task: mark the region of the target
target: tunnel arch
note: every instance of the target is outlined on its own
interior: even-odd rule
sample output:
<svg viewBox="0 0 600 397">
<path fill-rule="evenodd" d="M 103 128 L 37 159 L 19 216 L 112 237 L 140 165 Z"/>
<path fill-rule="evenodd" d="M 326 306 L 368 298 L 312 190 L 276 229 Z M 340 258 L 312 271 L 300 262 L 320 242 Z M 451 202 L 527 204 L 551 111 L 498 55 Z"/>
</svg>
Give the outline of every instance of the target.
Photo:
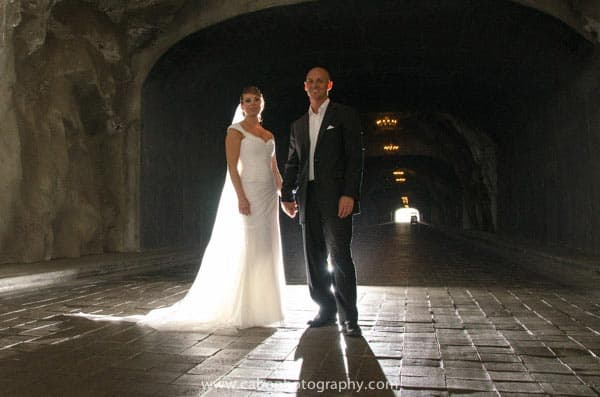
<svg viewBox="0 0 600 397">
<path fill-rule="evenodd" d="M 436 115 L 435 121 L 459 134 L 473 164 L 467 170 L 474 170 L 473 184 L 467 187 L 458 176 L 454 181 L 481 206 L 467 206 L 436 217 L 463 227 L 496 230 L 497 175 L 495 168 L 495 146 L 501 150 L 506 141 L 502 133 L 503 123 L 520 103 L 511 103 L 516 95 L 519 99 L 555 88 L 545 86 L 554 76 L 538 72 L 545 59 L 539 59 L 527 49 L 533 43 L 545 45 L 552 56 L 584 53 L 586 47 L 582 38 L 550 18 L 540 18 L 537 12 L 506 2 L 487 1 L 469 14 L 472 30 L 479 31 L 488 21 L 472 17 L 487 6 L 502 16 L 493 28 L 532 42 L 513 42 L 514 37 L 484 42 L 496 36 L 475 37 L 467 27 L 460 30 L 460 46 L 449 46 L 452 41 L 424 30 L 421 24 L 435 16 L 437 24 L 451 24 L 460 7 L 448 7 L 438 14 L 431 8 L 411 9 L 411 21 L 402 18 L 404 36 L 391 42 L 388 34 L 394 27 L 381 30 L 381 14 L 373 8 L 360 8 L 361 22 L 357 23 L 356 10 L 339 15 L 333 27 L 327 22 L 337 3 L 332 1 L 318 20 L 307 25 L 305 16 L 313 13 L 317 6 L 310 2 L 271 8 L 233 18 L 208 26 L 178 42 L 157 62 L 144 87 L 145 96 L 154 84 L 156 92 L 165 93 L 165 86 L 185 86 L 185 95 L 173 94 L 188 106 L 203 102 L 198 92 L 219 93 L 210 97 L 211 108 L 194 108 L 196 115 L 177 119 L 178 129 L 189 137 L 190 127 L 201 123 L 209 133 L 199 139 L 212 148 L 211 166 L 222 154 L 218 148 L 220 132 L 227 123 L 239 88 L 249 82 L 261 86 L 267 97 L 266 123 L 276 132 L 280 162 L 285 155 L 286 135 L 289 122 L 307 109 L 300 82 L 307 68 L 316 62 L 330 66 L 336 84 L 333 93 L 335 99 L 352 104 L 360 110 L 364 121 L 372 112 L 399 111 L 407 110 Z M 274 39 L 259 48 L 240 48 L 240 32 L 247 32 L 257 26 L 262 27 L 248 37 L 268 36 Z M 314 50 L 295 35 L 300 27 L 306 32 L 329 35 L 322 49 Z M 144 100 L 156 118 L 160 115 L 161 106 L 153 106 L 151 100 Z M 196 219 L 197 224 L 206 223 L 211 216 L 207 213 Z M 534 33 L 518 30 L 517 26 L 526 26 L 530 21 Z M 221 176 L 218 172 L 209 190 L 216 190 Z M 438 195 L 442 191 L 432 182 L 428 194 L 437 189 Z M 189 212 L 180 207 L 177 216 L 181 218 Z M 435 53 L 441 43 L 448 45 L 441 53 Z M 388 16 L 392 19 L 403 13 L 401 9 Z M 245 70 L 241 58 L 253 65 Z M 171 236 L 177 236 L 168 227 L 162 229 Z M 200 114 L 208 115 L 202 121 L 194 119 Z M 238 59 L 229 57 L 238 50 Z M 144 120 L 145 128 L 153 123 Z M 273 57 L 265 63 L 266 54 Z M 341 32 L 354 32 L 342 37 Z M 244 76 L 235 73 L 244 69 Z M 186 193 L 179 191 L 172 198 Z M 197 231 L 193 226 L 184 229 Z"/>
<path fill-rule="evenodd" d="M 145 47 L 135 55 L 133 61 L 136 80 L 140 89 L 155 63 L 166 53 L 168 49 L 191 34 L 211 26 L 245 14 L 261 11 L 276 7 L 283 7 L 312 1 L 314 0 L 280 0 L 270 1 L 264 0 L 256 1 L 251 4 L 241 4 L 237 6 L 225 7 L 217 0 L 185 4 L 169 27 L 164 29 L 160 36 L 156 38 L 152 46 Z M 565 0 L 498 0 L 498 2 L 508 2 L 517 4 L 551 16 L 561 21 L 586 39 L 591 41 L 600 39 L 593 23 L 600 18 L 600 12 L 581 2 L 575 3 Z"/>
</svg>

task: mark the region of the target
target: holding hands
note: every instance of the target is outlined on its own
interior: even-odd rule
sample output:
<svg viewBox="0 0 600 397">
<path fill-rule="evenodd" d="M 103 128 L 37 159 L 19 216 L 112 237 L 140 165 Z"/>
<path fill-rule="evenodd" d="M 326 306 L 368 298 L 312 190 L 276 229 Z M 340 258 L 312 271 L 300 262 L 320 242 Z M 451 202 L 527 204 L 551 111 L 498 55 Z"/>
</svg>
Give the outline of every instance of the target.
<svg viewBox="0 0 600 397">
<path fill-rule="evenodd" d="M 341 196 L 339 200 L 338 209 L 338 217 L 342 219 L 347 217 L 347 216 L 351 215 L 354 207 L 354 198 L 349 196 Z"/>
<path fill-rule="evenodd" d="M 349 196 L 341 196 L 339 200 L 338 209 L 338 217 L 342 219 L 352 214 L 354 206 L 354 198 Z M 294 218 L 298 211 L 298 207 L 296 202 L 286 202 L 282 201 L 281 204 L 283 210 L 290 218 Z"/>
<path fill-rule="evenodd" d="M 292 201 L 293 202 L 288 202 L 282 201 L 281 204 L 283 210 L 290 218 L 294 218 L 296 215 L 298 211 L 298 207 L 296 202 Z"/>
</svg>

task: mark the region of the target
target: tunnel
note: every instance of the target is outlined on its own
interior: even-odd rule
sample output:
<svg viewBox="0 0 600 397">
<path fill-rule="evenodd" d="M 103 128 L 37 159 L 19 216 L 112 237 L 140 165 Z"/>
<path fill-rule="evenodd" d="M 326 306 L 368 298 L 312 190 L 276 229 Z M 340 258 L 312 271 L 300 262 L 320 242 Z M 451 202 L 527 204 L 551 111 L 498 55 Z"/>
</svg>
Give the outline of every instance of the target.
<svg viewBox="0 0 600 397">
<path fill-rule="evenodd" d="M 361 215 L 354 219 L 358 229 L 392 221 L 394 211 L 408 204 L 420 210 L 424 222 L 436 227 L 460 231 L 478 231 L 598 253 L 598 164 L 593 149 L 598 147 L 598 47 L 559 19 L 509 1 L 482 1 L 370 2 L 326 1 L 275 7 L 234 17 L 184 37 L 165 52 L 153 67 L 143 85 L 140 190 L 140 244 L 143 249 L 192 245 L 207 240 L 225 170 L 223 140 L 242 86 L 258 85 L 267 98 L 263 124 L 275 133 L 280 168 L 286 159 L 290 123 L 306 111 L 307 101 L 302 85 L 307 70 L 316 64 L 328 67 L 335 85 L 330 96 L 359 110 L 364 131 L 365 162 Z M 281 217 L 288 267 L 301 266 L 298 224 Z M 396 179 L 394 172 L 402 172 L 405 177 Z"/>
<path fill-rule="evenodd" d="M 390 396 L 600 396 L 600 3 L 592 0 L 206 0 L 80 1 L 9 0 L 0 3 L 0 384 L 5 395 L 108 396 L 312 396 L 317 395 Z M 308 291 L 300 224 L 279 211 L 285 280 L 280 298 L 285 317 L 278 323 L 255 327 L 160 331 L 137 320 L 155 309 L 174 307 L 192 290 L 211 233 L 226 172 L 224 139 L 244 86 L 258 85 L 267 100 L 262 124 L 274 133 L 279 169 L 284 169 L 292 125 L 310 106 L 302 83 L 313 65 L 328 68 L 334 84 L 330 97 L 357 110 L 362 129 L 363 166 L 360 214 L 353 217 L 352 257 L 356 265 L 358 322 L 363 335 L 349 335 L 341 316 L 320 328 L 309 326 L 317 308 Z M 258 309 L 264 309 L 263 283 L 248 283 L 259 298 Z M 212 296 L 199 306 L 218 308 Z M 226 296 L 230 287 L 209 285 Z"/>
<path fill-rule="evenodd" d="M 33 3 L 11 2 L 3 7 L 2 66 L 3 161 L 0 197 L 0 263 L 27 263 L 102 254 L 202 247 L 208 241 L 225 172 L 223 140 L 243 86 L 258 85 L 266 95 L 265 126 L 276 134 L 278 165 L 282 168 L 287 155 L 290 124 L 308 109 L 302 83 L 309 68 L 319 64 L 329 69 L 334 83 L 331 97 L 358 110 L 363 130 L 364 161 L 362 211 L 354 220 L 357 230 L 391 222 L 396 209 L 408 207 L 418 209 L 422 223 L 457 236 L 467 236 L 535 245 L 540 250 L 565 250 L 577 255 L 599 255 L 598 166 L 598 9 L 586 2 L 486 1 L 304 1 L 258 2 L 246 7 L 239 3 L 156 2 L 137 6 L 104 2 L 94 5 L 69 0 L 37 8 Z M 298 222 L 282 217 L 283 238 L 289 268 L 302 267 Z"/>
</svg>

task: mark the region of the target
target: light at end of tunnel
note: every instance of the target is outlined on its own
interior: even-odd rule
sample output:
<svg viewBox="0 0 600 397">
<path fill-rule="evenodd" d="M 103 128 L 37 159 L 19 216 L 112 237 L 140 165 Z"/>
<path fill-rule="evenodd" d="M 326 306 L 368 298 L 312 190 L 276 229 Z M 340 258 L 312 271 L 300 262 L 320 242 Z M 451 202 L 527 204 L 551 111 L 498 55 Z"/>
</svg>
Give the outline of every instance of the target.
<svg viewBox="0 0 600 397">
<path fill-rule="evenodd" d="M 420 223 L 420 214 L 418 209 L 407 207 L 409 208 L 401 208 L 397 209 L 394 213 L 394 223 L 411 223 L 412 216 L 416 216 L 416 221 Z"/>
</svg>

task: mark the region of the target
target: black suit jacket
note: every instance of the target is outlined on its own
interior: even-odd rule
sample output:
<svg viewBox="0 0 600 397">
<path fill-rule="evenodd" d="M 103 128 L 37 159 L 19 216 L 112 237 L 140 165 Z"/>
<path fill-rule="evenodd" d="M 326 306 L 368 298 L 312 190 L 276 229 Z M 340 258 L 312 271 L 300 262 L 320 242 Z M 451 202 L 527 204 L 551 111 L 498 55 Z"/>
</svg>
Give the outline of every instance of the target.
<svg viewBox="0 0 600 397">
<path fill-rule="evenodd" d="M 314 157 L 314 169 L 316 189 L 316 197 L 322 210 L 334 216 L 338 213 L 339 198 L 344 195 L 355 198 L 353 214 L 358 213 L 362 178 L 363 162 L 362 131 L 358 114 L 352 108 L 334 102 L 330 102 L 325 113 L 318 136 Z M 300 222 L 304 223 L 305 215 L 306 192 L 308 181 L 308 169 L 310 149 L 309 134 L 309 117 L 306 113 L 291 125 L 291 131 L 288 158 L 285 165 L 282 190 L 282 201 L 297 201 L 299 208 Z"/>
</svg>

